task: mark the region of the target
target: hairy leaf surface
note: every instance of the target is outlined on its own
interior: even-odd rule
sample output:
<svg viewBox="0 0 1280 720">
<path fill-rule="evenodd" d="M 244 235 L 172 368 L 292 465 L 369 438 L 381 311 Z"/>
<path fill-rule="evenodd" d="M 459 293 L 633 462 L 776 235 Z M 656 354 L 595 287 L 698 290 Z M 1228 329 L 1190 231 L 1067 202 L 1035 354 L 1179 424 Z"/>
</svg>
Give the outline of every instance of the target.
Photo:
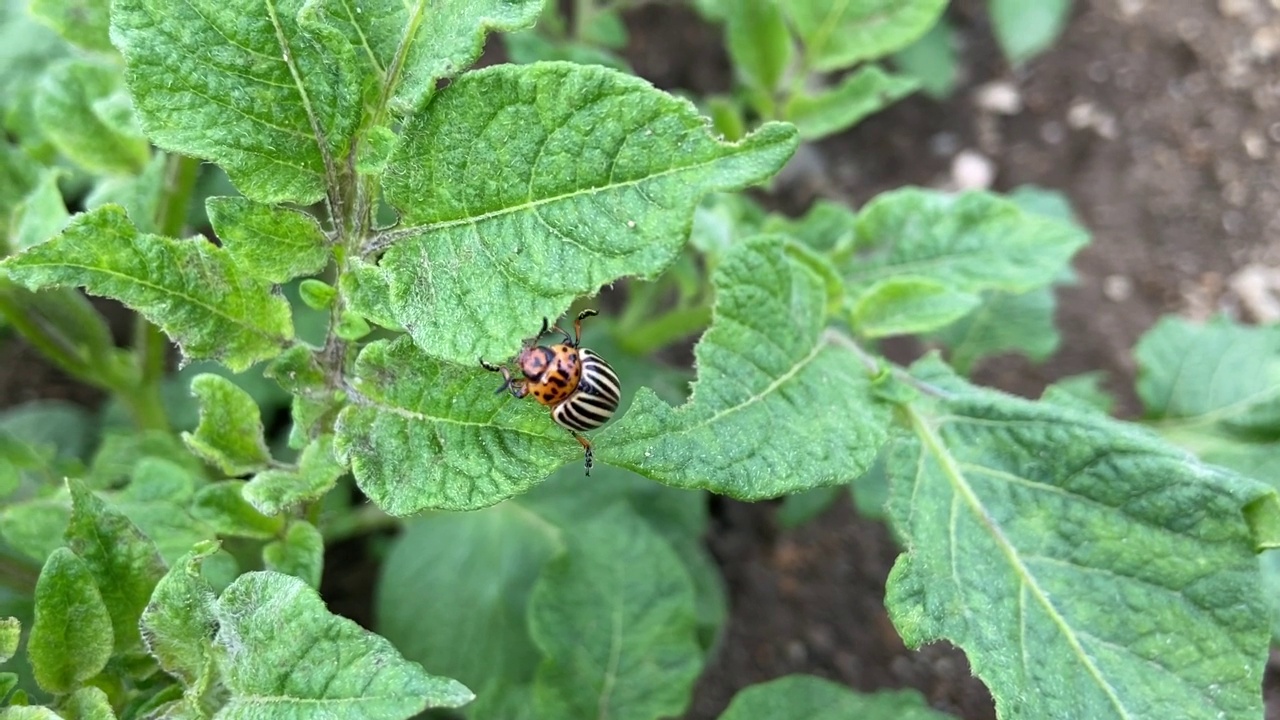
<svg viewBox="0 0 1280 720">
<path fill-rule="evenodd" d="M 714 275 L 717 300 L 712 324 L 695 349 L 698 378 L 689 402 L 674 409 L 645 389 L 640 389 L 628 415 L 598 435 L 596 457 L 672 486 L 707 489 L 741 499 L 760 499 L 849 480 L 868 468 L 885 436 L 889 408 L 874 399 L 866 368 L 824 331 L 831 292 L 830 271 L 820 259 L 798 246 L 767 235 L 732 246 Z"/>
<path fill-rule="evenodd" d="M 816 69 L 826 71 L 848 67 L 858 62 L 877 58 L 905 47 L 923 35 L 937 20 L 947 5 L 946 0 L 844 0 L 838 3 L 827 0 L 788 0 L 782 4 L 802 39 L 810 65 Z"/>
<path fill-rule="evenodd" d="M 909 410 L 914 436 L 896 444 L 888 464 L 893 478 L 889 516 L 909 547 L 890 575 L 885 604 L 910 647 L 945 638 L 961 647 L 994 696 L 1000 716 L 1010 718 L 1249 717 L 1261 713 L 1260 685 L 1270 632 L 1255 549 L 1276 544 L 1277 498 L 1273 490 L 1237 475 L 1199 464 L 1193 457 L 1132 426 L 1115 422 L 1096 412 L 1022 400 L 967 385 L 929 359 L 912 371 L 948 395 L 933 406 L 913 405 Z"/>
<path fill-rule="evenodd" d="M 522 339 L 536 331 L 543 316 L 558 317 L 575 297 L 591 293 L 625 275 L 652 278 L 673 261 L 688 237 L 692 213 L 700 196 L 710 191 L 735 189 L 767 179 L 794 151 L 797 134 L 789 125 L 767 124 L 737 144 L 717 141 L 692 104 L 659 91 L 638 78 L 596 66 L 546 63 L 526 66 L 496 66 L 461 76 L 409 122 L 387 169 L 384 186 L 388 200 L 402 212 L 401 224 L 379 265 L 389 287 L 390 315 L 431 355 L 459 363 L 473 364 L 479 355 L 498 362 L 514 355 Z"/>
<path fill-rule="evenodd" d="M 42 688 L 51 693 L 68 693 L 103 669 L 112 653 L 112 620 L 87 563 L 67 548 L 59 548 L 50 555 L 43 568 L 35 589 L 35 617 L 27 649 L 36 680 Z"/>
<path fill-rule="evenodd" d="M 353 48 L 335 29 L 322 25 L 302 26 L 298 19 L 303 0 L 193 0 L 176 4 L 165 0 L 117 0 L 111 12 L 111 38 L 126 59 L 126 78 L 142 128 L 162 148 L 218 162 L 245 196 L 260 202 L 315 202 L 325 195 L 328 167 L 338 167 L 360 118 L 364 79 L 358 75 Z"/>
<path fill-rule="evenodd" d="M 63 233 L 0 264 L 11 278 L 33 290 L 54 286 L 81 285 L 91 294 L 115 298 L 141 313 L 171 336 L 189 357 L 217 358 L 236 372 L 278 353 L 293 334 L 289 306 L 267 283 L 249 276 L 230 259 L 226 252 L 201 238 L 180 240 L 138 233 L 119 206 L 109 205 L 75 216 Z"/>
<path fill-rule="evenodd" d="M 330 614 L 316 591 L 298 578 L 271 572 L 253 572 L 241 576 L 224 591 L 215 607 L 218 627 L 215 643 L 217 658 L 231 696 L 217 716 L 223 720 L 246 720 L 284 713 L 292 717 L 339 717 L 356 719 L 411 718 L 429 707 L 460 707 L 475 696 L 457 681 L 429 675 L 417 664 L 404 660 L 390 643 L 345 618 Z"/>
</svg>

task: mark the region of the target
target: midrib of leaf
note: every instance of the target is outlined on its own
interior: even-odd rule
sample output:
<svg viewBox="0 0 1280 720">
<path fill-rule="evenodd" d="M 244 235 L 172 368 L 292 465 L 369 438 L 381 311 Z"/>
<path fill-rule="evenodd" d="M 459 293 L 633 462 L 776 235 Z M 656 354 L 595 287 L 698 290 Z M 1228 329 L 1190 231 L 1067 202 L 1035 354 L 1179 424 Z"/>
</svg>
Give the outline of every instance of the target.
<svg viewBox="0 0 1280 720">
<path fill-rule="evenodd" d="M 456 425 L 496 429 L 506 432 L 513 432 L 540 438 L 545 436 L 522 428 L 499 425 L 492 422 L 493 417 L 484 422 L 478 422 L 431 415 L 393 405 L 389 405 L 373 400 L 362 394 L 357 394 L 358 399 L 356 404 L 361 407 L 367 407 L 397 415 L 406 419 L 430 423 L 448 423 Z"/>
<path fill-rule="evenodd" d="M 612 610 L 612 624 L 611 643 L 609 663 L 605 673 L 597 708 L 597 720 L 606 720 L 609 716 L 608 708 L 612 693 L 615 687 L 622 654 L 622 642 L 623 602 L 621 594 L 615 594 Z M 621 587 L 621 578 L 615 577 Z M 614 569 L 622 569 L 616 565 Z"/>
<path fill-rule="evenodd" d="M 361 47 L 364 49 L 370 63 L 378 72 L 381 80 L 385 83 L 387 79 L 387 69 L 381 66 L 375 53 L 369 43 L 368 38 L 358 21 L 359 12 L 354 12 L 351 4 L 343 1 L 342 6 L 346 13 L 352 27 L 359 36 L 361 41 Z"/>
<path fill-rule="evenodd" d="M 321 155 L 325 168 L 326 192 L 334 211 L 339 207 L 334 201 L 337 179 L 334 175 L 334 166 L 327 142 L 295 62 L 295 55 L 288 43 L 279 20 L 274 0 L 267 0 L 266 5 L 278 44 L 284 55 L 283 59 L 290 73 L 307 115 L 308 121 L 311 126 L 314 140 Z"/>
<path fill-rule="evenodd" d="M 402 239 L 460 226 L 476 225 L 490 219 L 503 217 L 508 215 L 558 202 L 571 200 L 583 196 L 641 185 L 652 180 L 683 173 L 696 171 L 723 161 L 725 157 L 718 157 L 704 162 L 658 171 L 633 180 L 614 182 L 604 185 L 580 189 L 558 195 L 541 198 L 473 215 L 431 223 L 416 225 L 385 234 L 376 245 L 381 248 Z"/>
<path fill-rule="evenodd" d="M 824 51 L 838 21 L 848 6 L 850 0 L 842 0 L 832 4 L 831 9 L 816 33 L 814 34 L 815 40 L 813 44 L 813 54 L 817 55 Z M 811 54 L 806 51 L 806 55 Z"/>
<path fill-rule="evenodd" d="M 423 18 L 427 0 L 418 0 L 410 10 L 410 16 L 405 28 L 405 32 L 398 45 L 390 66 L 384 71 L 384 79 L 382 91 L 374 116 L 374 124 L 381 122 L 391 98 L 398 86 L 405 59 L 416 35 Z"/>
<path fill-rule="evenodd" d="M 749 397 L 737 404 L 721 410 L 705 420 L 679 431 L 687 433 L 713 423 L 728 415 L 741 410 L 750 405 L 762 400 L 792 378 L 818 356 L 825 349 L 831 345 L 824 334 L 807 355 L 801 359 L 786 372 L 775 379 L 760 392 Z M 696 384 L 688 402 L 692 405 L 696 389 Z"/>
<path fill-rule="evenodd" d="M 239 318 L 228 314 L 222 311 L 215 306 L 204 303 L 199 298 L 172 291 L 167 288 L 153 284 L 142 279 L 113 270 L 71 262 L 49 262 L 39 263 L 29 262 L 22 264 L 24 268 L 48 267 L 53 268 L 71 268 L 86 271 L 91 274 L 96 273 L 115 277 L 155 291 L 162 295 L 187 301 L 196 306 L 205 309 L 215 316 L 221 317 L 236 325 L 252 331 L 260 337 L 269 340 L 277 340 L 280 338 L 262 331 L 258 328 L 246 323 L 243 318 Z"/>
<path fill-rule="evenodd" d="M 902 274 L 910 274 L 917 271 L 926 270 L 946 269 L 946 264 L 953 260 L 973 257 L 976 253 L 968 252 L 956 252 L 932 256 L 928 259 L 914 260 L 898 263 L 887 263 L 874 269 L 864 272 L 851 271 L 843 275 L 845 279 L 855 282 L 870 282 L 886 277 L 890 277 Z"/>
<path fill-rule="evenodd" d="M 967 481 L 957 461 L 949 452 L 942 438 L 937 435 L 936 428 L 913 406 L 909 404 L 903 406 L 917 435 L 942 468 L 951 485 L 963 499 L 983 527 L 987 528 L 990 535 L 1022 581 L 1021 589 L 1030 591 L 1049 615 L 1081 662 L 1123 718 L 1133 718 L 1112 686 L 1105 680 L 1100 670 L 1082 646 L 1075 632 L 1051 602 L 1030 571 L 1022 562 L 1017 550 L 1001 530 L 982 509 L 981 502 Z M 953 554 L 957 544 L 955 522 L 950 523 L 950 542 L 952 549 L 952 578 L 961 586 L 957 573 L 958 565 Z"/>
</svg>

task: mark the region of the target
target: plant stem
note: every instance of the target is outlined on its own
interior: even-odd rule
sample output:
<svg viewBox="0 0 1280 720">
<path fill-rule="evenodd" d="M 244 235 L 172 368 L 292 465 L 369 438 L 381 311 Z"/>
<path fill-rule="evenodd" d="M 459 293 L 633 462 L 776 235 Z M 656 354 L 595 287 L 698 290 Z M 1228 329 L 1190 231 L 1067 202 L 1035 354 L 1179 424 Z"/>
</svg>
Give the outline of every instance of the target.
<svg viewBox="0 0 1280 720">
<path fill-rule="evenodd" d="M 693 334 L 706 327 L 711 321 L 712 311 L 710 305 L 699 305 L 691 307 L 674 309 L 651 321 L 619 333 L 616 340 L 623 349 L 633 354 L 642 356 L 647 355 L 678 340 Z"/>
</svg>

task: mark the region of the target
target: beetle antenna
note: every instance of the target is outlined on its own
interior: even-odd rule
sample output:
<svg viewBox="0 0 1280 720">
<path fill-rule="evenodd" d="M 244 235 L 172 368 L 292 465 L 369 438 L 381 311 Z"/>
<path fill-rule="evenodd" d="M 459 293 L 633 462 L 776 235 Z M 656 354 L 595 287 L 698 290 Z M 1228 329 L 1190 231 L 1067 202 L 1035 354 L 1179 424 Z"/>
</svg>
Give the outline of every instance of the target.
<svg viewBox="0 0 1280 720">
<path fill-rule="evenodd" d="M 498 366 L 487 362 L 480 358 L 480 365 L 486 370 L 493 372 L 499 372 L 503 375 L 504 381 L 502 385 L 496 390 L 494 394 L 500 394 L 510 388 L 512 383 L 512 379 L 508 368 Z"/>
<path fill-rule="evenodd" d="M 582 320 L 588 317 L 592 317 L 598 315 L 597 311 L 593 309 L 587 309 L 580 312 L 574 323 L 575 338 L 572 346 L 577 347 L 581 342 L 581 328 Z"/>
</svg>

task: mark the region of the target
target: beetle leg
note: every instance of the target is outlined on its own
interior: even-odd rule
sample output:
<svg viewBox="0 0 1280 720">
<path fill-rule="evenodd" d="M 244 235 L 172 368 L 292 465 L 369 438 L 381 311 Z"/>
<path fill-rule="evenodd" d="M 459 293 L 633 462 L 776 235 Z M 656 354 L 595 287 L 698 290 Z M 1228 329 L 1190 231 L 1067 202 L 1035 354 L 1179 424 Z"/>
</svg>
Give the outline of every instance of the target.
<svg viewBox="0 0 1280 720">
<path fill-rule="evenodd" d="M 480 363 L 484 369 L 493 372 L 500 372 L 504 379 L 503 384 L 496 390 L 494 394 L 499 394 L 508 389 L 515 398 L 523 398 L 528 394 L 527 381 L 513 379 L 508 368 L 492 364 L 485 361 L 481 358 Z"/>
<path fill-rule="evenodd" d="M 576 347 L 576 342 L 570 334 L 556 325 L 551 327 L 550 329 L 564 336 L 564 342 L 572 347 Z"/>
<path fill-rule="evenodd" d="M 585 455 L 585 472 L 586 476 L 590 477 L 590 471 L 593 466 L 593 445 L 586 437 L 572 431 L 570 431 L 573 436 L 583 447 Z"/>
<path fill-rule="evenodd" d="M 580 344 L 581 338 L 581 328 L 582 320 L 586 318 L 598 315 L 597 311 L 593 309 L 586 309 L 579 313 L 579 314 L 575 321 L 574 326 L 575 336 L 573 346 L 576 347 Z M 568 337 L 566 333 L 566 339 Z"/>
</svg>

